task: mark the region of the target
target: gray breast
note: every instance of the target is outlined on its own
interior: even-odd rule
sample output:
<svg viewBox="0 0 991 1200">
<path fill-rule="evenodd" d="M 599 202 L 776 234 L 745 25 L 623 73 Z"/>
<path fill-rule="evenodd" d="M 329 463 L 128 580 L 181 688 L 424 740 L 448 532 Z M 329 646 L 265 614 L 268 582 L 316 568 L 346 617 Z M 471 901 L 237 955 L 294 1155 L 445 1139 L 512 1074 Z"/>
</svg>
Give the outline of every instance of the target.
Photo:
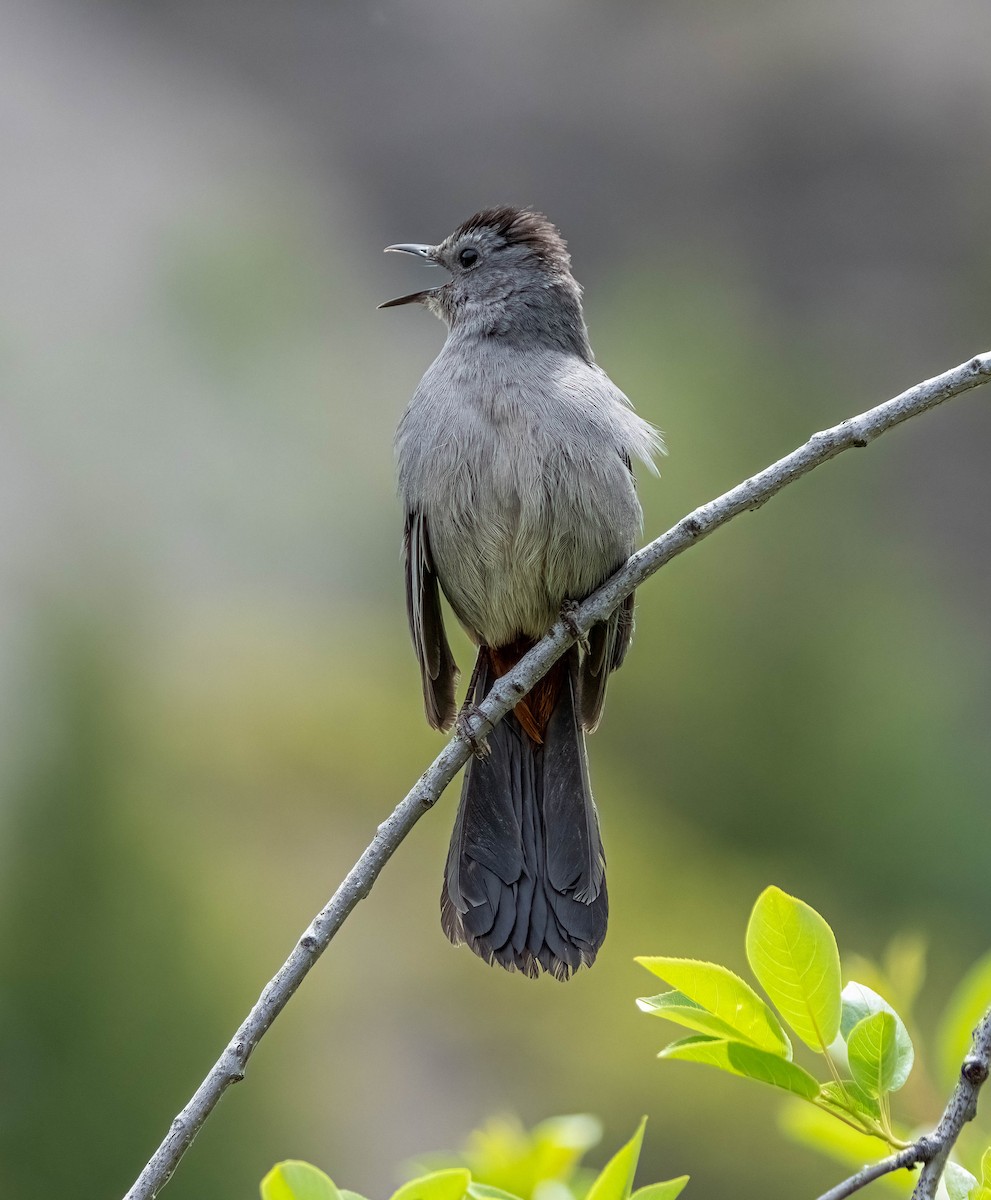
<svg viewBox="0 0 991 1200">
<path fill-rule="evenodd" d="M 423 379 L 400 425 L 396 441 L 401 496 L 409 509 L 426 514 L 437 574 L 454 611 L 472 635 L 487 644 L 502 645 L 521 635 L 540 637 L 555 620 L 565 598 L 583 598 L 618 566 L 633 548 L 642 518 L 627 460 L 653 432 L 630 411 L 622 395 L 599 369 L 562 352 L 513 354 L 498 346 L 466 354 L 449 343 Z"/>
</svg>

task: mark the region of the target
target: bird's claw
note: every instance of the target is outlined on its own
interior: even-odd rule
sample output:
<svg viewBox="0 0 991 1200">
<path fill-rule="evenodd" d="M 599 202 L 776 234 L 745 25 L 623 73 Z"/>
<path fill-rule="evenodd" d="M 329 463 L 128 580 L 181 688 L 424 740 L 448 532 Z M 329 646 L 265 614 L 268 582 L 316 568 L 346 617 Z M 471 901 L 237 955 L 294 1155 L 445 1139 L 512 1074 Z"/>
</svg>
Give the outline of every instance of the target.
<svg viewBox="0 0 991 1200">
<path fill-rule="evenodd" d="M 574 639 L 580 642 L 584 642 L 587 635 L 582 630 L 577 619 L 577 615 L 580 605 L 578 601 L 572 599 L 568 599 L 563 602 L 560 612 L 560 619 Z"/>
<path fill-rule="evenodd" d="M 456 717 L 455 728 L 457 735 L 468 744 L 474 757 L 481 759 L 487 758 L 491 752 L 487 738 L 478 736 L 475 730 L 483 723 L 484 719 L 478 708 L 473 704 L 466 700 Z"/>
</svg>

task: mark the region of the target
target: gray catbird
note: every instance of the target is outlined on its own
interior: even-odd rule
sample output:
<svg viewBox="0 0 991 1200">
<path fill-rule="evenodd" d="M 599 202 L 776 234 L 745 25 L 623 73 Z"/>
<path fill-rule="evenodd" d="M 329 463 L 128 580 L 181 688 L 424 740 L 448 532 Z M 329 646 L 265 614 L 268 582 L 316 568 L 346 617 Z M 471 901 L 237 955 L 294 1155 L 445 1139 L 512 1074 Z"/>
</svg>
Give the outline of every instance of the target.
<svg viewBox="0 0 991 1200">
<path fill-rule="evenodd" d="M 634 456 L 653 468 L 653 455 L 663 448 L 658 432 L 635 414 L 626 398 L 594 361 L 566 245 L 552 222 L 537 212 L 504 206 L 479 212 L 437 246 L 405 244 L 387 247 L 444 267 L 453 277 L 438 287 L 390 301 L 382 307 L 421 302 L 450 327 L 443 349 L 422 378 L 395 435 L 399 491 L 405 514 L 404 547 L 408 620 L 421 671 L 427 720 L 442 731 L 454 723 L 457 670 L 444 630 L 440 591 L 479 650 L 468 703 L 475 702 L 550 628 L 568 603 L 585 598 L 631 554 L 643 520 L 630 463 Z M 483 959 L 536 976 L 543 969 L 562 979 L 593 961 L 605 935 L 608 909 L 603 852 L 588 776 L 583 729 L 594 729 L 601 715 L 608 673 L 621 665 L 633 634 L 633 596 L 590 632 L 585 647 L 569 651 L 489 735 L 488 746 L 467 768 L 447 862 L 441 904 L 443 929 L 454 944 L 465 942 Z"/>
</svg>

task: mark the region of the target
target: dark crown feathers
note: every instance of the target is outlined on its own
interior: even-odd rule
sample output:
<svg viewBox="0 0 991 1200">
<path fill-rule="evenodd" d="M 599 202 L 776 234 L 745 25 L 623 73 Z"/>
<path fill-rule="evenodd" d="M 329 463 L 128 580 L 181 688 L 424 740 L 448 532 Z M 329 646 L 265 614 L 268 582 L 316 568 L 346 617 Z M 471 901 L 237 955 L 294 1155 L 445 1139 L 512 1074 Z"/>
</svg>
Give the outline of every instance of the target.
<svg viewBox="0 0 991 1200">
<path fill-rule="evenodd" d="M 526 246 L 550 268 L 567 273 L 570 269 L 570 256 L 565 242 L 555 225 L 543 213 L 511 206 L 501 206 L 483 210 L 473 215 L 456 230 L 452 241 L 483 228 L 493 230 L 509 244 Z"/>
</svg>

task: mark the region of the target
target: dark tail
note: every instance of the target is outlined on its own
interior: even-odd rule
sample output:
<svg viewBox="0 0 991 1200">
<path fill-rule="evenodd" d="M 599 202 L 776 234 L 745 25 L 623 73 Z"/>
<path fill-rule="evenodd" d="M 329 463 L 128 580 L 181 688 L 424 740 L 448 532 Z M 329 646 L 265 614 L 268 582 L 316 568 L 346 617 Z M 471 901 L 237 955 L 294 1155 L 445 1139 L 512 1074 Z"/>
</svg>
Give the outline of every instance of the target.
<svg viewBox="0 0 991 1200">
<path fill-rule="evenodd" d="M 484 960 L 536 977 L 543 969 L 563 981 L 582 965 L 591 965 L 605 936 L 608 911 L 603 852 L 589 780 L 580 712 L 577 650 L 571 650 L 544 683 L 544 689 L 508 715 L 488 736 L 489 756 L 472 760 L 467 768 L 447 862 L 441 902 L 442 927 L 454 944 L 465 943 Z M 501 670 L 497 655 L 482 647 L 474 700 L 479 703 Z"/>
</svg>

